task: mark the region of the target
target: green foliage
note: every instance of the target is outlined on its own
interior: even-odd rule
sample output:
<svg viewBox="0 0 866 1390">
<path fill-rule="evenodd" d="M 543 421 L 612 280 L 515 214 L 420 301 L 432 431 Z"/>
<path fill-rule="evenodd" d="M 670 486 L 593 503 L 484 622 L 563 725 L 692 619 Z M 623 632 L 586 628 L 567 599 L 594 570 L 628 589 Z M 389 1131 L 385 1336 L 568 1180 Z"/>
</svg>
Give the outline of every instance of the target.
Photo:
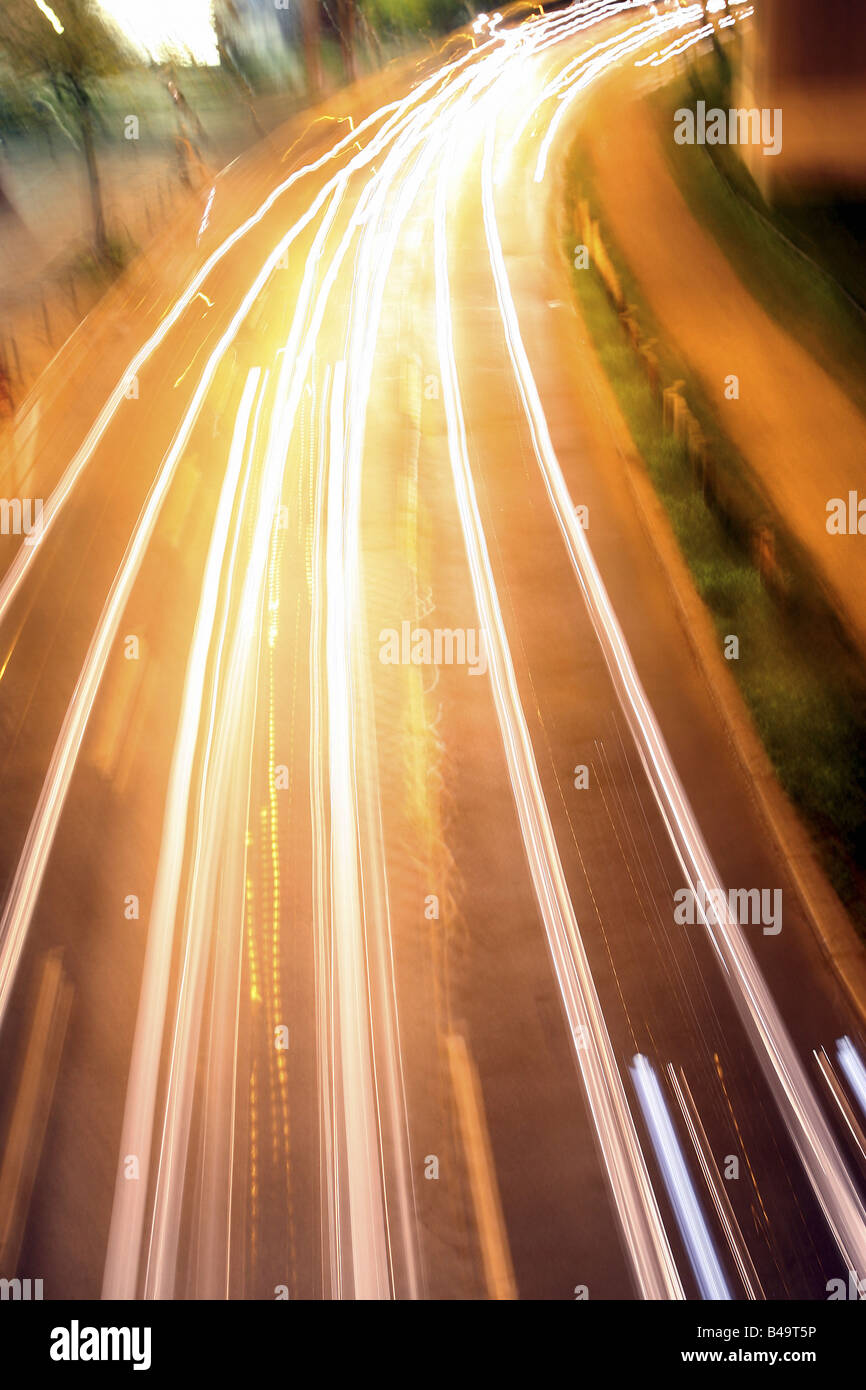
<svg viewBox="0 0 866 1390">
<path fill-rule="evenodd" d="M 94 0 L 54 0 L 50 7 L 63 29 L 59 34 L 47 15 L 30 0 L 4 0 L 0 12 L 0 47 L 8 61 L 21 72 L 36 75 L 44 75 L 59 85 L 82 86 L 92 79 L 119 71 L 135 59 L 119 34 L 110 24 Z"/>
<path fill-rule="evenodd" d="M 361 0 L 361 6 L 368 21 L 380 33 L 404 33 L 434 31 L 443 33 L 467 23 L 472 16 L 468 6 L 461 0 Z"/>
<path fill-rule="evenodd" d="M 108 266 L 114 265 L 114 255 L 106 227 L 95 147 L 92 82 L 117 72 L 135 61 L 133 54 L 93 0 L 53 0 L 45 11 L 29 0 L 2 0 L 0 11 L 0 49 L 6 62 L 23 75 L 48 83 L 58 102 L 66 102 L 77 124 L 87 173 L 93 217 L 93 234 L 96 254 Z"/>
<path fill-rule="evenodd" d="M 136 243 L 126 234 L 119 232 L 108 233 L 101 255 L 97 256 L 90 249 L 69 261 L 69 271 L 73 276 L 80 274 L 90 280 L 98 287 L 105 288 L 134 259 L 139 249 Z"/>
</svg>

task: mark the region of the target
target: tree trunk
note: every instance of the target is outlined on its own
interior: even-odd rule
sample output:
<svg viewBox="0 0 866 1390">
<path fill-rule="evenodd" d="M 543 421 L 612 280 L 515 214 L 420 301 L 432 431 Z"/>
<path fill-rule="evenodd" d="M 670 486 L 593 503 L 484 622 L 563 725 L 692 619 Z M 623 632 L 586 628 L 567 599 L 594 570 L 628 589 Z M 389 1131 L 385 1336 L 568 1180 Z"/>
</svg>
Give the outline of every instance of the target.
<svg viewBox="0 0 866 1390">
<path fill-rule="evenodd" d="M 312 98 L 319 96 L 322 85 L 322 76 L 319 40 L 320 28 L 318 0 L 301 0 L 301 11 L 304 57 L 307 82 L 308 96 Z"/>
<path fill-rule="evenodd" d="M 87 172 L 91 208 L 94 244 L 100 260 L 108 260 L 108 244 L 99 171 L 96 157 L 93 128 L 92 109 L 89 94 L 82 88 L 76 88 L 75 94 L 79 128 L 81 136 Z"/>
<path fill-rule="evenodd" d="M 21 221 L 17 210 L 6 193 L 2 180 L 0 178 L 0 218 L 17 222 Z"/>
<path fill-rule="evenodd" d="M 347 82 L 354 82 L 357 77 L 357 69 L 355 45 L 355 0 L 338 0 L 338 18 L 339 34 L 345 75 Z"/>
</svg>

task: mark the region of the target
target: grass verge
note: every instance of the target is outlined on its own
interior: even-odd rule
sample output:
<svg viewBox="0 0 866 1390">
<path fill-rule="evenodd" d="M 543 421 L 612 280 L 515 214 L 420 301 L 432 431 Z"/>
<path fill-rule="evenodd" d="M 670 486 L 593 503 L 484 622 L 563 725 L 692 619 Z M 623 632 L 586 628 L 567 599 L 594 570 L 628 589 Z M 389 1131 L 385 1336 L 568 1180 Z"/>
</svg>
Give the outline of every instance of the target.
<svg viewBox="0 0 866 1390">
<path fill-rule="evenodd" d="M 663 382 L 685 381 L 684 394 L 703 429 L 728 495 L 736 498 L 745 524 L 734 527 L 709 504 L 695 483 L 684 449 L 664 431 L 658 402 L 598 275 L 592 269 L 572 271 L 575 295 L 585 323 L 639 453 L 668 516 L 699 593 L 712 617 L 721 642 L 731 632 L 739 637 L 740 657 L 730 665 L 778 778 L 806 824 L 823 867 L 865 940 L 866 930 L 866 673 L 820 590 L 805 555 L 785 533 L 741 456 L 723 433 L 703 392 L 687 365 L 662 341 L 657 347 Z M 770 519 L 785 580 L 783 598 L 767 591 L 754 565 L 747 538 L 749 525 Z M 578 140 L 572 149 L 566 172 L 566 226 L 573 227 L 577 198 L 586 197 L 595 216 L 601 211 L 593 194 L 592 167 Z M 629 303 L 634 306 L 645 335 L 660 335 L 639 288 L 602 221 L 602 236 Z M 572 264 L 575 237 L 569 233 L 565 249 Z"/>
</svg>

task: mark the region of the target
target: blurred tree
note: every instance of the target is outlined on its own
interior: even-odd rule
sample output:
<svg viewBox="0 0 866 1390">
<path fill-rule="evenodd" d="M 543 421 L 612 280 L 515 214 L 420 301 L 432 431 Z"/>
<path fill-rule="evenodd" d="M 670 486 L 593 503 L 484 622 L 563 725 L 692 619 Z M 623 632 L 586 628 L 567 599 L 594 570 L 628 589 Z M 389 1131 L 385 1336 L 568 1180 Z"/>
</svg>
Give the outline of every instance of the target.
<svg viewBox="0 0 866 1390">
<path fill-rule="evenodd" d="M 78 131 L 85 162 L 91 206 L 95 250 L 100 259 L 109 261 L 110 255 L 94 136 L 95 112 L 92 89 L 96 80 L 129 66 L 136 60 L 116 30 L 110 25 L 94 0 L 50 0 L 2 0 L 0 7 L 0 46 L 13 65 L 23 74 L 48 81 L 57 97 L 71 112 Z"/>
<path fill-rule="evenodd" d="M 248 81 L 252 81 L 252 72 L 244 70 L 244 33 L 257 17 L 257 11 L 269 9 L 274 12 L 285 41 L 293 44 L 299 41 L 302 46 L 308 97 L 313 98 L 319 95 L 322 83 L 322 74 L 320 50 L 320 0 L 212 0 L 213 19 L 221 61 L 226 68 Z"/>
<path fill-rule="evenodd" d="M 0 218 L 13 218 L 18 220 L 18 214 L 16 209 L 6 193 L 2 181 L 2 176 L 0 176 Z"/>
<path fill-rule="evenodd" d="M 313 97 L 318 95 L 321 89 L 322 77 L 320 47 L 320 25 L 319 0 L 300 0 L 304 58 L 309 95 Z"/>
<path fill-rule="evenodd" d="M 355 0 L 337 0 L 337 25 L 346 81 L 351 82 L 357 79 L 357 70 L 355 44 L 355 29 L 356 11 Z"/>
<path fill-rule="evenodd" d="M 405 34 L 433 32 L 444 32 L 464 24 L 475 17 L 475 8 L 465 0 L 358 0 L 359 5 L 370 25 L 380 32 Z"/>
</svg>

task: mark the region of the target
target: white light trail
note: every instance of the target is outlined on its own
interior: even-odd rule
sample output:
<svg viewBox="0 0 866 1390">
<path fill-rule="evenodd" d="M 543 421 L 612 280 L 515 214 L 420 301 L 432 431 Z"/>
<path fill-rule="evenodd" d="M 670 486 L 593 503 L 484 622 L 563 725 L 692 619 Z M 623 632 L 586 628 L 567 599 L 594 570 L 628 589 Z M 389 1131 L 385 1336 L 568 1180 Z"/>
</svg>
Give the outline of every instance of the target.
<svg viewBox="0 0 866 1390">
<path fill-rule="evenodd" d="M 738 1223 L 691 1093 L 684 1076 L 678 1079 L 673 1065 L 669 1063 L 667 1070 L 671 1086 L 678 1102 L 702 1172 L 712 1199 L 716 1213 L 747 1295 L 750 1299 L 765 1298 L 764 1292 Z"/>
<path fill-rule="evenodd" d="M 448 159 L 444 159 L 437 189 L 434 237 L 437 337 L 450 455 L 463 536 L 488 657 L 491 686 L 519 820 L 539 909 L 567 1018 L 574 1055 L 581 1076 L 630 1263 L 642 1297 L 660 1299 L 685 1297 L 643 1158 L 567 886 L 518 688 L 472 480 L 454 351 L 450 304 L 446 217 Z"/>
<path fill-rule="evenodd" d="M 183 919 L 184 953 L 177 993 L 145 1285 L 145 1297 L 172 1298 L 175 1291 L 175 1269 L 205 986 L 213 936 L 219 923 L 221 956 L 238 959 L 242 937 L 245 880 L 239 862 L 244 856 L 246 824 L 238 824 L 238 800 L 233 794 L 238 761 L 247 766 L 244 750 L 251 742 L 254 702 L 246 698 L 255 681 L 268 537 L 255 533 L 240 583 L 240 543 L 251 484 L 262 404 L 268 374 L 254 368 L 249 371 L 235 422 L 229 462 L 208 557 L 200 612 L 205 623 L 196 631 L 198 668 L 190 662 L 174 758 L 182 772 L 171 782 L 175 805 L 167 804 L 157 879 L 148 929 L 148 950 L 163 948 L 163 966 L 171 967 L 179 901 L 175 868 L 183 863 L 187 827 L 191 818 L 192 767 L 198 756 L 200 765 Z M 229 595 L 243 587 L 229 655 Z M 145 1013 L 147 1027 L 166 1014 L 163 1006 Z M 148 1113 L 144 1100 L 126 1108 L 138 1118 Z M 258 624 L 251 610 L 253 593 L 258 601 Z M 177 844 L 169 837 L 184 827 Z M 239 486 L 241 463 L 245 460 L 243 484 Z M 228 521 L 235 516 L 229 542 Z M 250 429 L 253 402 L 257 413 Z M 149 1152 L 144 1146 L 126 1151 Z M 131 1145 L 141 1136 L 127 1136 Z"/>
<path fill-rule="evenodd" d="M 395 119 L 321 191 L 311 208 L 272 252 L 210 360 L 214 369 L 289 242 L 331 193 L 328 207 L 309 252 L 280 371 L 265 458 L 265 476 L 257 520 L 257 551 L 261 556 L 277 510 L 282 478 L 300 399 L 331 291 L 358 227 L 367 227 L 374 195 L 381 199 L 411 150 L 425 141 L 432 111 L 454 99 L 447 89 L 419 107 L 417 90 L 406 103 L 406 120 Z M 155 893 L 148 938 L 148 950 L 128 1087 L 121 1154 L 134 1152 L 140 1156 L 143 1178 L 149 1168 L 164 1011 L 164 964 L 174 921 L 183 859 L 182 850 L 190 771 L 190 741 L 183 739 L 176 775 L 179 791 L 169 797 L 174 812 L 171 833 L 165 833 L 160 861 L 162 893 Z M 346 1053 L 355 1081 L 343 1089 L 347 1100 L 346 1133 L 354 1137 L 346 1170 L 354 1187 L 353 1238 L 350 1244 L 354 1297 L 386 1297 L 390 1288 L 390 1254 L 377 1233 L 385 1225 L 383 1215 L 376 1218 L 372 1195 L 381 1176 L 367 1137 L 377 1125 L 373 1093 L 367 1090 L 366 1104 L 358 1106 L 358 1078 L 370 1073 L 355 1067 L 355 1052 Z M 105 1297 L 135 1298 L 145 1211 L 146 1180 L 131 1188 L 119 1171 L 103 1289 Z M 322 254 L 351 174 L 365 165 L 397 134 L 381 169 L 373 176 L 327 269 L 308 323 L 308 314 Z M 162 1296 L 174 1281 L 172 1220 L 184 1174 L 175 1163 L 169 1172 L 169 1192 L 162 1205 L 146 1287 L 148 1296 Z M 248 611 L 247 625 L 252 624 L 257 582 L 253 565 L 248 571 L 242 606 Z M 362 982 L 358 957 L 345 965 L 349 989 L 358 990 Z M 176 1053 L 179 1068 L 187 1065 L 192 1030 L 187 1026 L 185 1045 Z M 470 80 L 472 74 L 460 73 L 455 78 L 457 92 Z M 340 922 L 352 924 L 358 917 L 345 912 L 335 914 Z M 170 1159 L 173 1151 L 170 1129 L 164 1150 Z M 171 1124 L 185 1123 L 182 1109 Z M 410 1262 L 410 1288 L 416 1281 Z M 413 198 L 404 200 L 407 212 Z"/>
<path fill-rule="evenodd" d="M 730 1300 L 731 1294 L 714 1248 L 713 1242 L 655 1072 L 647 1057 L 636 1055 L 630 1069 L 647 1126 L 675 1215 L 678 1227 L 703 1298 L 711 1300 Z"/>
<path fill-rule="evenodd" d="M 248 375 L 238 412 L 227 471 L 224 478 L 209 548 L 184 685 L 180 720 L 174 748 L 163 826 L 158 870 L 150 917 L 140 999 L 128 1080 L 117 1177 L 103 1281 L 103 1298 L 135 1298 L 142 1230 L 147 1197 L 155 1099 L 172 961 L 177 896 L 183 867 L 190 788 L 202 713 L 208 660 L 217 614 L 221 578 L 242 463 L 245 457 L 247 432 L 259 375 L 257 371 Z M 126 1154 L 138 1156 L 140 1180 L 130 1182 L 122 1168 Z M 169 1070 L 169 1087 L 173 1085 L 173 1068 Z"/>
<path fill-rule="evenodd" d="M 837 1041 L 837 1056 L 839 1064 L 857 1099 L 862 1112 L 866 1116 L 866 1069 L 851 1039 L 846 1036 Z"/>
<path fill-rule="evenodd" d="M 288 390 L 311 290 L 315 265 L 353 173 L 367 166 L 409 127 L 415 130 L 448 95 L 435 95 L 428 104 L 418 103 L 443 82 L 442 71 L 422 84 L 408 97 L 377 112 L 320 159 L 289 176 L 209 258 L 159 328 L 132 361 L 45 506 L 38 545 L 22 545 L 0 584 L 0 623 L 5 616 L 31 564 L 123 399 L 129 379 L 134 376 L 198 292 L 208 272 L 300 176 L 317 168 L 353 142 L 360 131 L 386 118 L 371 142 L 323 186 L 303 215 L 290 227 L 267 258 L 207 362 L 153 484 L 100 618 L 57 740 L 0 921 L 0 1029 L 4 1019 L 29 926 L 88 721 L 120 619 L 181 456 L 220 365 L 262 290 L 294 241 L 327 205 L 326 216 L 318 231 L 312 258 L 307 259 L 303 291 L 296 305 L 289 345 L 295 344 L 284 363 L 281 400 L 285 403 L 276 413 L 281 443 L 273 429 L 271 446 L 287 451 L 302 383 Z M 352 236 L 344 238 L 326 284 L 332 285 Z M 464 81 L 462 58 L 443 71 Z M 319 321 L 324 313 L 328 295 L 320 298 Z M 312 352 L 312 341 L 308 339 L 307 362 Z"/>
<path fill-rule="evenodd" d="M 53 10 L 46 2 L 46 0 L 33 0 L 36 6 L 49 22 L 57 34 L 61 35 L 65 32 L 64 27 Z"/>
<path fill-rule="evenodd" d="M 468 60 L 462 57 L 416 88 L 411 97 L 379 108 L 319 157 L 293 172 L 272 191 L 252 214 L 214 250 L 166 314 L 155 331 L 132 358 L 44 506 L 41 530 L 36 544 L 22 544 L 0 582 L 0 624 L 6 619 L 10 607 L 32 563 L 39 554 L 55 522 L 115 416 L 126 400 L 130 385 L 178 322 L 216 266 L 266 215 L 283 195 L 301 179 L 318 171 L 358 142 L 359 137 L 381 123 L 380 135 L 352 163 L 353 169 L 373 160 L 384 140 L 392 136 L 412 105 L 427 95 L 430 90 L 460 68 Z M 278 262 L 290 244 L 316 214 L 325 198 L 337 184 L 333 178 L 283 242 Z"/>
<path fill-rule="evenodd" d="M 581 67 L 579 75 L 565 94 L 560 97 L 558 107 L 548 127 L 540 146 L 534 177 L 536 183 L 542 182 L 545 176 L 550 150 L 568 110 L 579 95 L 611 65 L 647 44 L 656 35 L 674 27 L 689 25 L 701 16 L 701 5 L 695 4 L 652 18 L 630 29 L 624 38 L 617 38 L 599 46 L 599 51 L 587 64 Z"/>
</svg>

